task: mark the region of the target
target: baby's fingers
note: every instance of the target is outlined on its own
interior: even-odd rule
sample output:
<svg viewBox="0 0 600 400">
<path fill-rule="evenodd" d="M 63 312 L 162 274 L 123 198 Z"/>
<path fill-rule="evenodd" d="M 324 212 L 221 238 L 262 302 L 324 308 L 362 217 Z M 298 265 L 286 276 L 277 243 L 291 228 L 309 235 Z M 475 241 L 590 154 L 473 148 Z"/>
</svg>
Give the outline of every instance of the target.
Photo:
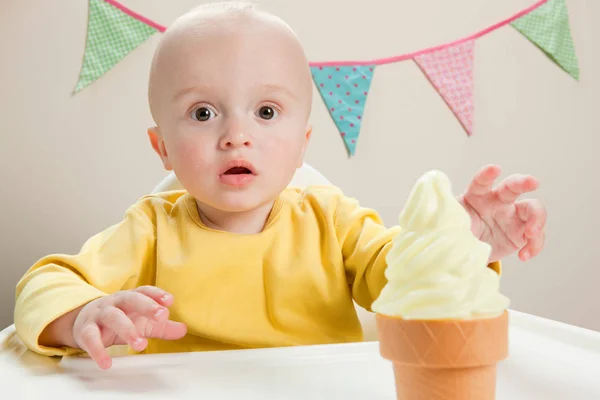
<svg viewBox="0 0 600 400">
<path fill-rule="evenodd" d="M 137 291 L 124 291 L 117 293 L 113 301 L 113 306 L 119 308 L 127 314 L 130 315 L 136 314 L 157 321 L 164 321 L 168 310 L 163 306 L 150 297 Z"/>
<path fill-rule="evenodd" d="M 166 318 L 162 321 L 155 321 L 145 318 L 139 318 L 134 321 L 137 328 L 145 338 L 156 338 L 166 340 L 176 340 L 184 337 L 187 332 L 187 328 L 184 323 L 173 321 Z"/>
<path fill-rule="evenodd" d="M 115 333 L 121 340 L 120 342 L 123 342 L 127 344 L 133 349 L 137 351 L 141 351 L 145 349 L 147 345 L 147 340 L 141 336 L 138 330 L 131 319 L 120 309 L 113 307 L 105 307 L 97 320 L 99 325 Z"/>
<path fill-rule="evenodd" d="M 529 199 L 516 203 L 516 209 L 518 217 L 524 222 L 526 227 L 525 234 L 527 237 L 533 239 L 539 236 L 543 233 L 547 220 L 547 212 L 545 208 L 539 200 Z"/>
<path fill-rule="evenodd" d="M 165 324 L 160 338 L 166 340 L 177 340 L 184 337 L 187 332 L 187 328 L 184 323 L 168 320 Z"/>
<path fill-rule="evenodd" d="M 519 258 L 523 261 L 527 261 L 533 257 L 537 256 L 543 248 L 545 243 L 545 233 L 541 232 L 543 233 L 533 239 L 529 239 L 527 243 L 519 252 Z"/>
<path fill-rule="evenodd" d="M 172 306 L 173 300 L 173 296 L 169 293 L 157 287 L 147 285 L 149 286 L 142 286 L 133 290 L 138 292 L 152 299 L 163 306 L 168 307 Z"/>
<path fill-rule="evenodd" d="M 90 357 L 95 361 L 100 368 L 107 369 L 112 365 L 112 361 L 103 344 L 99 327 L 94 323 L 89 323 L 82 328 L 79 336 L 76 340 L 81 349 L 87 352 Z"/>
</svg>

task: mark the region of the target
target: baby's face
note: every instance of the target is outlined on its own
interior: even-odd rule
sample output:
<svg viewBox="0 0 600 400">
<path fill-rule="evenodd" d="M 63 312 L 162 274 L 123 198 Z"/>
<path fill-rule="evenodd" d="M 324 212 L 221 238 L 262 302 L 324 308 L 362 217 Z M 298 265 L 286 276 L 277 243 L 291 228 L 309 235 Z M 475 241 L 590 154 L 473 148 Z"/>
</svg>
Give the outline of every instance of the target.
<svg viewBox="0 0 600 400">
<path fill-rule="evenodd" d="M 163 161 L 168 169 L 172 168 L 182 184 L 199 202 L 222 211 L 238 212 L 251 210 L 272 201 L 288 184 L 297 168 L 301 165 L 309 134 L 308 121 L 312 95 L 312 84 L 307 62 L 300 46 L 292 35 L 276 26 L 258 23 L 249 23 L 242 27 L 218 28 L 218 23 L 184 34 L 164 47 L 157 66 L 153 110 L 164 145 Z"/>
</svg>

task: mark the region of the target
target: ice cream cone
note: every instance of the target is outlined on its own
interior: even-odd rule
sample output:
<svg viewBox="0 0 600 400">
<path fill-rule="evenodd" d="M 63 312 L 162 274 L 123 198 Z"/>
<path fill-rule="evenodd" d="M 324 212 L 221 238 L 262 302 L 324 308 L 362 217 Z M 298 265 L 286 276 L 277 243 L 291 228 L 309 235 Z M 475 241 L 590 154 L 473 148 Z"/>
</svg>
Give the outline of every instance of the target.
<svg viewBox="0 0 600 400">
<path fill-rule="evenodd" d="M 496 396 L 496 364 L 508 356 L 508 314 L 506 311 L 499 317 L 464 320 L 409 320 L 377 314 L 377 324 L 381 356 L 393 362 L 397 400 L 494 400 Z"/>
</svg>

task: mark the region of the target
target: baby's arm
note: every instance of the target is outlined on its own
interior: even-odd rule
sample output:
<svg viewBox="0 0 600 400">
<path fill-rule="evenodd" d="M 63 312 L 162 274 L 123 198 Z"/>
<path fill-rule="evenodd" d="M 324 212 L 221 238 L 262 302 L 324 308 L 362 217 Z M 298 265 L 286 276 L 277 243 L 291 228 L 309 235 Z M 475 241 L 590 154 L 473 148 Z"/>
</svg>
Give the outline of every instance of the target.
<svg viewBox="0 0 600 400">
<path fill-rule="evenodd" d="M 371 209 L 360 206 L 355 199 L 341 196 L 337 206 L 335 220 L 337 236 L 342 250 L 345 267 L 351 286 L 354 300 L 363 308 L 370 310 L 371 305 L 387 282 L 384 273 L 386 266 L 386 255 L 392 243 L 392 239 L 399 231 L 399 227 L 386 228 L 383 223 L 378 213 Z"/>
<path fill-rule="evenodd" d="M 154 269 L 155 229 L 150 217 L 137 205 L 128 210 L 124 220 L 87 240 L 78 255 L 52 255 L 43 258 L 30 268 L 18 283 L 16 289 L 15 326 L 20 337 L 29 348 L 44 355 L 66 355 L 78 350 L 72 336 L 72 327 L 80 309 L 94 300 L 122 290 L 132 288 L 144 283 Z"/>
</svg>

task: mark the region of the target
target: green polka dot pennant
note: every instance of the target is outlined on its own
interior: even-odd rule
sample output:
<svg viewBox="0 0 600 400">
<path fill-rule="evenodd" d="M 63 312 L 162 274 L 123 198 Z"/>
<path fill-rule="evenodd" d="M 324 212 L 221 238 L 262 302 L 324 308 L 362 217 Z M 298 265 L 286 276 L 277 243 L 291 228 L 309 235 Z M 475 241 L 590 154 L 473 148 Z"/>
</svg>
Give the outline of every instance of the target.
<svg viewBox="0 0 600 400">
<path fill-rule="evenodd" d="M 126 56 L 159 30 L 137 19 L 103 0 L 89 0 L 88 23 L 86 46 L 83 63 L 80 73 L 79 80 L 75 88 L 75 92 L 80 91 L 98 79 Z"/>
<path fill-rule="evenodd" d="M 571 76 L 579 81 L 579 67 L 574 45 L 570 30 L 568 11 L 564 0 L 548 0 L 548 2 L 529 13 L 511 23 L 512 26 L 537 46 L 552 60 Z"/>
</svg>

